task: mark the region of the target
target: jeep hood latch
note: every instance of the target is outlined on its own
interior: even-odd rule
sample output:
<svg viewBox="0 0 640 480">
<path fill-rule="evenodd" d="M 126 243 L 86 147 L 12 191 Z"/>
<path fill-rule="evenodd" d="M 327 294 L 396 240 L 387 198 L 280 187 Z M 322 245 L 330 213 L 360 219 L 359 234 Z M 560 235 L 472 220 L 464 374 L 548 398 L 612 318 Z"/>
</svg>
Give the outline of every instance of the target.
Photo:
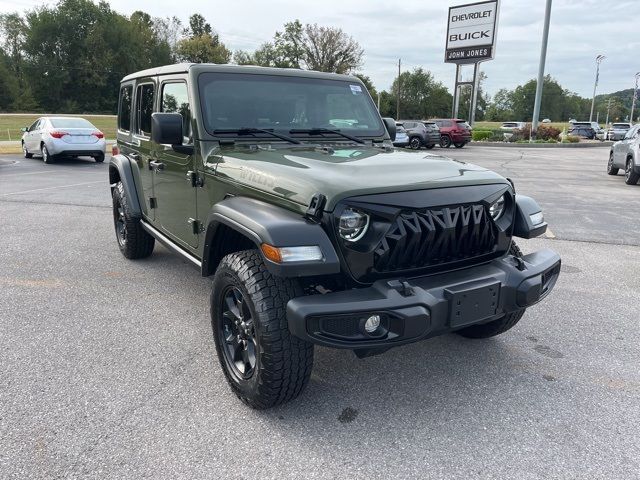
<svg viewBox="0 0 640 480">
<path fill-rule="evenodd" d="M 305 215 L 307 219 L 311 220 L 315 223 L 319 223 L 322 218 L 323 209 L 326 203 L 326 196 L 320 193 L 316 193 L 312 198 L 310 202 L 307 210 Z"/>
</svg>

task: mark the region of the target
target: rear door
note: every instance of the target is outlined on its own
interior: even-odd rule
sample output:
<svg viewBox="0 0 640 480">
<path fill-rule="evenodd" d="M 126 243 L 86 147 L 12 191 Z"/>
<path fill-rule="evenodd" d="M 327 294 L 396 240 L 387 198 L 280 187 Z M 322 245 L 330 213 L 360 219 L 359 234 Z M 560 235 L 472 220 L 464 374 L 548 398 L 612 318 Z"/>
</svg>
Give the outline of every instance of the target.
<svg viewBox="0 0 640 480">
<path fill-rule="evenodd" d="M 192 183 L 192 178 L 195 174 L 195 155 L 187 153 L 181 153 L 174 150 L 171 145 L 165 145 L 153 144 L 154 191 L 157 199 L 156 222 L 164 233 L 180 243 L 194 248 L 198 246 L 198 231 L 196 203 L 196 189 Z M 160 95 L 157 111 L 169 113 L 181 113 L 183 120 L 183 145 L 193 145 L 191 122 L 191 111 L 186 76 L 172 76 L 168 78 L 161 77 L 159 89 Z"/>
<path fill-rule="evenodd" d="M 157 203 L 153 189 L 153 172 L 151 164 L 152 159 L 151 157 L 152 143 L 150 138 L 151 132 L 151 116 L 154 110 L 154 102 L 156 98 L 156 94 L 157 86 L 155 78 L 148 77 L 136 81 L 133 114 L 133 133 L 131 137 L 131 152 L 128 156 L 137 163 L 144 194 L 144 204 L 148 217 L 152 219 L 156 217 L 155 207 Z"/>
</svg>

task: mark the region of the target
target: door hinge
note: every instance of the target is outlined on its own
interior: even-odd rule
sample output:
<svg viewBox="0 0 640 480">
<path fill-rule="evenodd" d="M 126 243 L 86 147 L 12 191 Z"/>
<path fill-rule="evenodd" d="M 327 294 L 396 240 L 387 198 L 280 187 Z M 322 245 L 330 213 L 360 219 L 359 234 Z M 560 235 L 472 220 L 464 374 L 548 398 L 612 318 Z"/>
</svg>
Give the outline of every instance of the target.
<svg viewBox="0 0 640 480">
<path fill-rule="evenodd" d="M 202 187 L 203 185 L 203 180 L 198 174 L 196 171 L 188 171 L 186 175 L 186 178 L 192 187 Z"/>
<path fill-rule="evenodd" d="M 150 197 L 149 200 L 149 205 L 151 209 L 156 209 L 157 207 L 157 198 L 153 197 Z"/>
<path fill-rule="evenodd" d="M 326 197 L 320 193 L 316 193 L 312 198 L 309 204 L 305 217 L 313 222 L 318 223 L 322 218 L 323 209 L 326 202 Z"/>
<path fill-rule="evenodd" d="M 204 227 L 201 222 L 193 218 L 189 218 L 188 220 L 188 224 L 191 225 L 193 235 L 197 235 L 204 232 Z"/>
</svg>

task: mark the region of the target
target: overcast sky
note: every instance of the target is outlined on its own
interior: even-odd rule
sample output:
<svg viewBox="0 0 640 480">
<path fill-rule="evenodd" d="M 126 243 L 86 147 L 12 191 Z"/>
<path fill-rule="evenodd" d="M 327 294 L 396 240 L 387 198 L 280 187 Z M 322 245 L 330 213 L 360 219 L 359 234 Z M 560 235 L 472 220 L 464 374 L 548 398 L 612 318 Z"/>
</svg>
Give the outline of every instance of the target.
<svg viewBox="0 0 640 480">
<path fill-rule="evenodd" d="M 324 0 L 320 2 L 306 2 L 302 0 L 233 1 L 190 0 L 185 2 L 171 0 L 110 0 L 112 8 L 127 15 L 140 8 L 154 16 L 177 16 L 186 22 L 190 14 L 196 12 L 203 14 L 216 30 L 229 48 L 252 50 L 271 37 L 286 22 L 297 18 L 304 22 L 339 27 L 356 39 L 365 50 L 365 63 L 361 71 L 370 76 L 378 89 L 388 89 L 397 73 L 397 59 L 402 58 L 403 70 L 421 66 L 431 72 L 451 90 L 455 74 L 455 65 L 443 63 L 448 6 L 472 2 L 456 0 L 449 1 L 429 0 L 406 1 L 352 0 Z M 640 36 L 637 31 L 640 20 L 640 2 L 631 0 L 553 0 L 546 72 L 554 77 L 565 87 L 587 98 L 592 95 L 595 72 L 595 56 L 602 53 L 608 58 L 602 63 L 598 93 L 606 93 L 633 87 L 635 73 L 640 71 Z M 482 64 L 487 76 L 485 90 L 492 94 L 501 87 L 512 88 L 537 76 L 545 0 L 501 0 L 495 60 Z M 52 1 L 23 0 L 0 0 L 0 12 L 21 10 Z"/>
</svg>

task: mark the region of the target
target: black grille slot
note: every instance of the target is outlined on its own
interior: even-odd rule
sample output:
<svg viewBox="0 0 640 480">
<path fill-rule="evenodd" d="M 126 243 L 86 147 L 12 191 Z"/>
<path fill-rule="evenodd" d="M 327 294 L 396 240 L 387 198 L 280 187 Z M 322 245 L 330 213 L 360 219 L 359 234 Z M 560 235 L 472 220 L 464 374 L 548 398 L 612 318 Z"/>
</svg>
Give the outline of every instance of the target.
<svg viewBox="0 0 640 480">
<path fill-rule="evenodd" d="M 455 206 L 400 213 L 374 250 L 374 269 L 379 272 L 413 269 L 450 263 L 473 258 L 491 253 L 495 250 L 498 240 L 496 227 L 487 209 L 483 204 Z"/>
</svg>

